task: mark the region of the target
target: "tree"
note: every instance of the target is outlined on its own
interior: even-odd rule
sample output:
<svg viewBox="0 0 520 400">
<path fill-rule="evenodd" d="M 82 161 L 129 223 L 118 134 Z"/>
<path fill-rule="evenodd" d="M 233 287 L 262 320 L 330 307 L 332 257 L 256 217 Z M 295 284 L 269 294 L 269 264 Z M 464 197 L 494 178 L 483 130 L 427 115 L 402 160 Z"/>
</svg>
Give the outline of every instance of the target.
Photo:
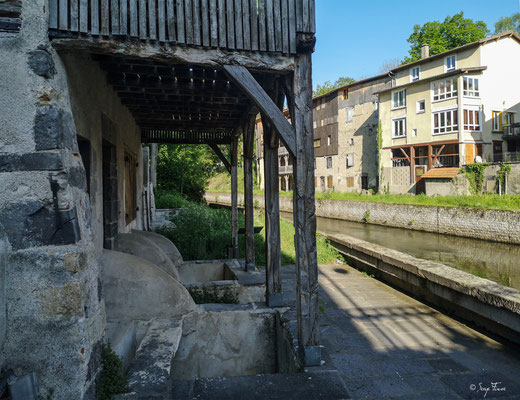
<svg viewBox="0 0 520 400">
<path fill-rule="evenodd" d="M 355 80 L 349 77 L 340 77 L 333 83 L 330 82 L 332 81 L 327 81 L 322 84 L 323 85 L 318 84 L 315 91 L 313 91 L 313 96 L 319 96 L 329 92 L 334 89 L 344 86 L 348 85 L 355 82 Z"/>
<path fill-rule="evenodd" d="M 157 157 L 157 182 L 159 191 L 169 191 L 174 190 L 180 193 L 189 199 L 196 201 L 202 201 L 205 188 L 210 177 L 214 174 L 220 172 L 225 169 L 216 155 L 210 147 L 206 145 L 160 145 Z M 223 147 L 222 149 L 225 155 L 227 151 Z"/>
<path fill-rule="evenodd" d="M 458 13 L 453 16 L 448 16 L 443 22 L 435 21 L 426 23 L 422 26 L 418 25 L 414 25 L 414 31 L 407 40 L 411 44 L 409 52 L 410 56 L 405 58 L 404 63 L 410 63 L 421 59 L 421 49 L 423 44 L 428 44 L 430 47 L 430 55 L 438 54 L 466 44 L 474 42 L 486 37 L 489 31 L 485 22 L 481 21 L 475 21 L 464 18 L 463 12 Z"/>
<path fill-rule="evenodd" d="M 501 17 L 497 22 L 495 25 L 495 34 L 501 33 L 509 30 L 513 30 L 518 33 L 520 34 L 520 13 L 517 13 L 509 17 Z"/>
<path fill-rule="evenodd" d="M 390 60 L 385 61 L 383 65 L 381 66 L 379 70 L 380 74 L 386 73 L 399 66 L 403 63 L 402 62 L 399 58 L 395 58 Z"/>
</svg>

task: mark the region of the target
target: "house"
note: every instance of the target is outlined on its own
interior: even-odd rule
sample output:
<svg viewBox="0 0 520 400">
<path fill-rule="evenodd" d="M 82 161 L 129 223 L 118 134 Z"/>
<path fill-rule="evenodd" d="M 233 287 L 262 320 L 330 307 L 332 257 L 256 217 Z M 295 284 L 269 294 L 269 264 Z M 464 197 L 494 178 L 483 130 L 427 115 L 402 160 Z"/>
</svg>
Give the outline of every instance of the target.
<svg viewBox="0 0 520 400">
<path fill-rule="evenodd" d="M 361 192 L 361 190 L 376 189 L 378 185 L 377 126 L 378 122 L 378 98 L 376 93 L 391 86 L 392 80 L 388 74 L 382 74 L 335 89 L 325 94 L 313 98 L 314 142 L 314 184 L 317 191 Z M 282 143 L 278 150 L 279 164 L 280 190 L 292 190 L 292 160 Z M 262 150 L 263 140 L 262 121 L 257 119 L 257 159 L 259 184 L 263 189 L 263 155 Z"/>
<path fill-rule="evenodd" d="M 514 130 L 510 125 L 519 119 L 516 114 L 520 111 L 520 84 L 516 66 L 520 61 L 520 37 L 512 31 L 508 31 L 430 57 L 428 45 L 423 46 L 422 59 L 413 63 L 400 66 L 392 70 L 392 87 L 379 92 L 379 118 L 382 130 L 382 185 L 395 193 L 422 192 L 422 185 L 415 186 L 429 170 L 436 168 L 459 168 L 466 164 L 485 161 L 501 161 L 519 151 Z"/>
<path fill-rule="evenodd" d="M 169 0 L 6 0 L 0 7 L 0 188 L 0 370 L 8 366 L 24 377 L 36 372 L 45 397 L 52 388 L 56 399 L 93 399 L 101 367 L 101 351 L 109 316 L 106 288 L 101 285 L 104 254 L 109 254 L 118 235 L 149 228 L 150 191 L 148 155 L 143 143 L 183 143 L 209 145 L 222 157 L 232 177 L 233 209 L 233 245 L 238 246 L 237 205 L 237 137 L 243 134 L 246 196 L 246 268 L 254 267 L 254 239 L 252 177 L 254 128 L 255 116 L 260 112 L 269 124 L 269 135 L 279 137 L 292 155 L 301 154 L 294 163 L 300 179 L 295 183 L 303 197 L 295 203 L 296 242 L 301 254 L 296 258 L 300 277 L 297 291 L 299 345 L 306 365 L 320 365 L 317 285 L 316 226 L 314 215 L 314 193 L 309 183 L 313 148 L 312 118 L 304 112 L 312 107 L 310 84 L 315 37 L 314 0 L 271 1 Z M 272 223 L 266 226 L 269 258 L 266 301 L 269 306 L 282 305 L 279 225 Z M 126 288 L 130 298 L 139 298 L 145 290 L 143 281 L 138 279 Z M 283 116 L 279 102 L 271 101 L 271 97 L 290 103 L 291 125 Z M 266 211 L 274 221 L 279 220 L 279 210 L 274 206 L 275 192 Z M 218 146 L 232 146 L 233 159 L 226 161 Z M 144 266 L 150 276 L 160 277 L 160 271 Z M 175 297 L 171 291 L 166 299 L 155 297 L 165 305 Z M 175 290 L 188 292 L 175 280 Z"/>
</svg>

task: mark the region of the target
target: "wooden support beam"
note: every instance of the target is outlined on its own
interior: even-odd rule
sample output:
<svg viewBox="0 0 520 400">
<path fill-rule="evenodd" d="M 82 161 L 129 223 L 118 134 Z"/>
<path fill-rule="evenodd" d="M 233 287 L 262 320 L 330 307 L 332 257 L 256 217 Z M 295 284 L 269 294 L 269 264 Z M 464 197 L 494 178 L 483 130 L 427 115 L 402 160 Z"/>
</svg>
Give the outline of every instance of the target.
<svg viewBox="0 0 520 400">
<path fill-rule="evenodd" d="M 217 144 L 209 144 L 209 146 L 215 153 L 223 163 L 226 168 L 231 175 L 231 165 L 230 163 L 220 149 Z"/>
<path fill-rule="evenodd" d="M 242 89 L 247 96 L 252 100 L 275 128 L 285 146 L 292 155 L 296 157 L 295 136 L 295 131 L 292 125 L 288 122 L 283 113 L 255 79 L 251 74 L 247 68 L 241 66 L 231 65 L 225 65 L 223 68 L 233 82 Z"/>
<path fill-rule="evenodd" d="M 249 114 L 249 115 L 243 129 L 244 140 L 243 147 L 244 182 L 244 197 L 245 219 L 245 271 L 253 271 L 255 268 L 254 232 L 254 208 L 253 185 L 253 156 L 254 130 L 256 118 L 256 114 Z"/>
<path fill-rule="evenodd" d="M 428 146 L 428 170 L 430 170 L 431 169 L 433 165 L 432 158 L 432 146 L 430 143 Z"/>
<path fill-rule="evenodd" d="M 266 116 L 262 113 L 262 122 L 264 141 L 264 158 L 265 200 L 266 256 L 266 302 L 269 307 L 278 307 L 283 306 L 283 300 L 280 269 L 281 269 L 280 215 L 279 195 L 278 142 L 278 136 Z M 283 94 L 280 89 L 275 95 L 277 105 L 281 109 L 283 108 L 284 98 Z"/>
<path fill-rule="evenodd" d="M 412 146 L 410 148 L 410 159 L 411 157 L 410 164 L 410 174 L 411 174 L 410 178 L 411 184 L 414 184 L 415 182 L 415 148 L 416 147 Z"/>
<path fill-rule="evenodd" d="M 439 151 L 435 156 L 432 161 L 432 166 L 436 164 L 435 163 L 438 157 L 440 156 L 446 145 L 442 145 L 440 149 L 439 150 Z"/>
<path fill-rule="evenodd" d="M 321 349 L 319 344 L 318 275 L 316 240 L 316 226 L 314 176 L 314 150 L 313 143 L 314 139 L 312 107 L 311 54 L 301 54 L 295 57 L 295 71 L 288 101 L 291 114 L 291 120 L 296 133 L 296 156 L 294 160 L 293 171 L 294 176 L 293 219 L 295 230 L 295 240 L 297 275 L 297 300 L 298 334 L 299 346 L 304 366 L 313 366 L 321 364 Z"/>
<path fill-rule="evenodd" d="M 411 161 L 409 156 L 402 147 L 400 149 L 401 151 L 409 162 Z"/>
<path fill-rule="evenodd" d="M 231 186 L 232 220 L 232 253 L 231 258 L 239 258 L 238 243 L 238 176 L 237 172 L 238 156 L 238 136 L 234 135 L 232 140 L 231 147 Z"/>
</svg>

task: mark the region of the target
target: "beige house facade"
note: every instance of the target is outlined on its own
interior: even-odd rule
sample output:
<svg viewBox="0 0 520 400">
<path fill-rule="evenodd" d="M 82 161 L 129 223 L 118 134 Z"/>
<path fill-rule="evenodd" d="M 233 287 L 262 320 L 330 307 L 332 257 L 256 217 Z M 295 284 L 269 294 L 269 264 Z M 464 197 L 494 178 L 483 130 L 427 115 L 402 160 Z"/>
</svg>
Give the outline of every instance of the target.
<svg viewBox="0 0 520 400">
<path fill-rule="evenodd" d="M 392 80 L 388 74 L 383 74 L 336 89 L 313 99 L 314 137 L 315 177 L 315 189 L 322 192 L 329 191 L 354 192 L 371 189 L 377 189 L 378 181 L 377 134 L 378 116 L 378 92 L 391 87 Z M 285 146 L 280 145 L 278 152 L 279 160 L 279 186 L 281 191 L 289 191 L 292 187 L 292 160 Z M 258 118 L 256 129 L 257 150 L 258 184 L 263 189 L 264 176 L 263 161 L 263 133 L 261 120 Z"/>
<path fill-rule="evenodd" d="M 416 62 L 392 70 L 392 86 L 379 92 L 380 111 L 379 115 L 382 131 L 381 165 L 382 169 L 381 184 L 392 193 L 420 193 L 422 176 L 434 168 L 458 168 L 467 164 L 486 161 L 508 161 L 515 158 L 520 149 L 518 132 L 509 125 L 518 121 L 520 109 L 520 81 L 517 77 L 520 60 L 520 37 L 511 31 L 429 57 L 428 46 L 423 47 L 423 58 Z"/>
</svg>

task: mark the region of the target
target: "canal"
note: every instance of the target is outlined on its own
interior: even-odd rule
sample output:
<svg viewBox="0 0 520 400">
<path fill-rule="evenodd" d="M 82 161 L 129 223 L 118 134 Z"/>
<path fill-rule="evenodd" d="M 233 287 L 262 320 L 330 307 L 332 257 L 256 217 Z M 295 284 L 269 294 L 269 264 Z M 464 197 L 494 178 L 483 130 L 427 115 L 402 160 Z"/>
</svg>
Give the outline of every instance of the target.
<svg viewBox="0 0 520 400">
<path fill-rule="evenodd" d="M 317 222 L 317 230 L 326 235 L 343 234 L 399 251 L 419 258 L 442 263 L 480 277 L 494 281 L 503 285 L 515 288 L 520 290 L 520 246 L 491 242 L 480 240 L 411 230 L 318 217 Z M 292 220 L 292 213 L 280 212 L 283 219 Z"/>
</svg>

